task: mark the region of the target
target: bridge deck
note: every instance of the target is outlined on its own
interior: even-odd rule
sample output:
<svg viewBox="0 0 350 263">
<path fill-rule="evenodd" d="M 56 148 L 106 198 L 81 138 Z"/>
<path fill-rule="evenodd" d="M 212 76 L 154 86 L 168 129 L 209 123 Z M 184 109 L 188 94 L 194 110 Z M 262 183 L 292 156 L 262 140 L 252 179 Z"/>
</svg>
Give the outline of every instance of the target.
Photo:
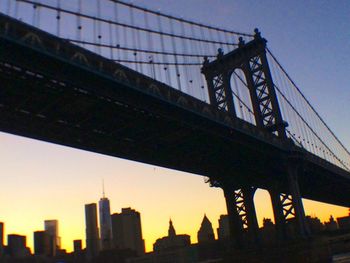
<svg viewBox="0 0 350 263">
<path fill-rule="evenodd" d="M 6 132 L 86 150 L 189 172 L 210 177 L 229 177 L 239 185 L 248 184 L 267 189 L 271 184 L 279 183 L 282 191 L 288 192 L 285 173 L 285 159 L 290 151 L 298 151 L 302 153 L 302 160 L 305 164 L 303 176 L 299 179 L 303 197 L 335 204 L 350 206 L 350 174 L 342 169 L 293 145 L 279 141 L 275 136 L 252 125 L 215 109 L 208 104 L 84 49 L 8 17 L 0 15 L 0 79 L 2 84 L 0 90 L 0 130 Z"/>
</svg>

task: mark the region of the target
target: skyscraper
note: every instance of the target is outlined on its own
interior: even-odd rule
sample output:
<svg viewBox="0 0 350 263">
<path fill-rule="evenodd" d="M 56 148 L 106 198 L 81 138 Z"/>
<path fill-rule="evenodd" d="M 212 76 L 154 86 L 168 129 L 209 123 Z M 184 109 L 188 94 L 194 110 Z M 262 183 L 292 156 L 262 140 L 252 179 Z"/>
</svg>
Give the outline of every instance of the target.
<svg viewBox="0 0 350 263">
<path fill-rule="evenodd" d="M 55 256 L 58 249 L 60 249 L 60 238 L 58 235 L 58 220 L 46 220 L 45 219 L 44 224 L 45 231 L 49 238 L 50 248 L 50 253 L 48 253 L 52 256 Z"/>
<path fill-rule="evenodd" d="M 198 242 L 198 243 L 207 242 L 215 240 L 214 232 L 211 223 L 205 214 L 204 216 L 201 225 L 201 226 L 197 234 Z"/>
<path fill-rule="evenodd" d="M 51 253 L 51 243 L 52 237 L 48 235 L 46 231 L 35 231 L 34 234 L 34 254 L 37 255 L 42 255 L 51 256 L 50 251 Z"/>
<path fill-rule="evenodd" d="M 86 255 L 88 260 L 90 260 L 97 256 L 99 252 L 99 233 L 97 219 L 97 205 L 96 203 L 92 203 L 90 204 L 86 204 L 85 207 L 85 211 L 86 233 Z"/>
<path fill-rule="evenodd" d="M 103 186 L 103 196 L 99 201 L 99 210 L 100 228 L 101 248 L 103 250 L 112 248 L 112 226 L 111 222 L 110 205 L 109 199 L 105 197 L 104 188 Z"/>
<path fill-rule="evenodd" d="M 138 256 L 144 254 L 145 250 L 144 245 L 144 241 L 142 238 L 141 221 L 140 217 L 140 213 L 130 208 L 123 208 L 121 213 L 119 215 L 118 213 L 112 214 L 112 233 L 114 246 L 121 249 L 125 249 L 129 248 L 137 252 Z"/>
</svg>

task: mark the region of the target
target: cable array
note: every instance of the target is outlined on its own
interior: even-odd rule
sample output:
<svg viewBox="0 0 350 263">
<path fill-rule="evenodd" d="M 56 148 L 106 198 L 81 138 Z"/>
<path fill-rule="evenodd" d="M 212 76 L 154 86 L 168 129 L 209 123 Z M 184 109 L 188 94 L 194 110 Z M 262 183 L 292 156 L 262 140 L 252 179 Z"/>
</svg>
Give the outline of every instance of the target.
<svg viewBox="0 0 350 263">
<path fill-rule="evenodd" d="M 290 137 L 300 146 L 318 156 L 346 170 L 350 171 L 350 153 L 324 121 L 307 99 L 276 58 L 268 48 L 267 50 L 268 58 L 269 60 L 273 78 L 284 120 L 286 120 L 289 124 L 287 131 Z"/>
<path fill-rule="evenodd" d="M 205 80 L 200 71 L 204 56 L 215 58 L 219 47 L 227 53 L 237 47 L 238 38 L 242 37 L 249 42 L 253 35 L 206 25 L 137 6 L 123 1 L 109 0 L 76 0 L 72 1 L 48 0 L 8 0 L 7 10 L 8 14 L 46 31 L 124 65 L 204 101 L 208 101 L 208 96 L 205 88 Z M 15 15 L 14 4 L 17 10 Z"/>
<path fill-rule="evenodd" d="M 179 90 L 204 101 L 209 101 L 204 78 L 200 71 L 204 56 L 215 60 L 219 47 L 225 54 L 236 48 L 240 36 L 246 42 L 254 39 L 252 35 L 207 25 L 144 8 L 121 0 L 74 0 L 70 1 L 52 0 L 4 0 L 0 5 L 1 9 L 8 15 L 14 17 L 116 62 L 124 65 Z M 297 145 L 342 168 L 350 171 L 350 153 L 339 140 L 312 106 L 272 53 L 267 49 L 267 53 L 276 90 L 284 120 L 288 122 L 287 134 Z M 249 92 L 243 71 L 235 70 L 231 77 L 231 87 L 237 117 L 255 125 L 255 120 Z"/>
</svg>

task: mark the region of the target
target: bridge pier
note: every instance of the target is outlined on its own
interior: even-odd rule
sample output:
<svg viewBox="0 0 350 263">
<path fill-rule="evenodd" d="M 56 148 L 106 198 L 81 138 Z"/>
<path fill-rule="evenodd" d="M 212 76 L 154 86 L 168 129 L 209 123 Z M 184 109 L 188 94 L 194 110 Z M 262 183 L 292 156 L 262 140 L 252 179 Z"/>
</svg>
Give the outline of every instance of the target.
<svg viewBox="0 0 350 263">
<path fill-rule="evenodd" d="M 278 240 L 282 241 L 291 238 L 290 233 L 287 228 L 290 220 L 294 219 L 296 229 L 296 233 L 297 237 L 301 238 L 305 238 L 309 236 L 309 231 L 308 227 L 306 223 L 305 214 L 303 205 L 298 181 L 298 177 L 300 170 L 300 160 L 294 156 L 288 159 L 286 168 L 288 181 L 288 193 L 281 193 L 278 189 L 278 185 L 272 186 L 269 190 L 270 195 L 274 214 L 275 224 L 277 235 Z"/>
<path fill-rule="evenodd" d="M 248 232 L 250 239 L 253 243 L 254 244 L 259 245 L 261 240 L 260 239 L 259 228 L 256 213 L 254 201 L 254 195 L 257 188 L 253 187 L 243 187 L 242 190 L 244 197 L 244 204 L 246 211 L 248 227 Z"/>
<path fill-rule="evenodd" d="M 235 247 L 239 248 L 243 248 L 243 231 L 244 231 L 242 222 L 236 207 L 236 203 L 235 192 L 233 187 L 224 186 L 223 189 L 226 202 L 227 211 L 229 223 L 230 239 L 230 240 Z"/>
<path fill-rule="evenodd" d="M 227 210 L 229 220 L 230 236 L 231 241 L 235 247 L 239 248 L 243 248 L 247 246 L 251 243 L 254 245 L 258 245 L 260 242 L 259 230 L 257 218 L 255 209 L 254 200 L 253 200 L 256 189 L 255 187 L 245 187 L 238 189 L 231 185 L 226 185 L 222 187 L 225 195 Z"/>
<path fill-rule="evenodd" d="M 298 180 L 298 174 L 300 170 L 300 166 L 298 158 L 292 157 L 288 160 L 287 170 L 288 174 L 288 178 L 289 190 L 292 197 L 292 202 L 293 204 L 295 217 L 298 230 L 298 235 L 300 235 L 300 237 L 305 238 L 309 235 L 309 231 L 306 222 L 305 214 L 301 196 L 300 191 Z"/>
<path fill-rule="evenodd" d="M 271 198 L 272 206 L 274 215 L 275 223 L 275 227 L 277 236 L 277 240 L 282 241 L 287 239 L 287 232 L 286 219 L 284 213 L 283 204 L 281 198 L 281 194 L 278 190 L 276 186 L 272 187 L 268 190 Z"/>
</svg>

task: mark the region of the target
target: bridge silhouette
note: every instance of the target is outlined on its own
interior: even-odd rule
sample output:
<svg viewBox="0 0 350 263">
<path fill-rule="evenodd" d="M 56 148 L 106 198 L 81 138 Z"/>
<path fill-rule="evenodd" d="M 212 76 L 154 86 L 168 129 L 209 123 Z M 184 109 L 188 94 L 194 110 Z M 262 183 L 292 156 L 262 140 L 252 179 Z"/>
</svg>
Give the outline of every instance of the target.
<svg viewBox="0 0 350 263">
<path fill-rule="evenodd" d="M 237 247 L 249 242 L 259 243 L 258 227 L 253 198 L 257 188 L 267 189 L 271 196 L 277 232 L 281 240 L 288 238 L 287 227 L 295 220 L 300 237 L 307 237 L 309 233 L 305 220 L 302 198 L 345 206 L 350 205 L 350 153 L 315 110 L 266 45 L 266 41 L 257 29 L 251 34 L 217 28 L 150 10 L 121 1 L 105 0 L 83 5 L 81 0 L 64 2 L 19 0 L 7 3 L 5 12 L 0 15 L 0 131 L 118 157 L 206 176 L 210 185 L 224 189 L 229 218 L 231 235 Z"/>
</svg>

